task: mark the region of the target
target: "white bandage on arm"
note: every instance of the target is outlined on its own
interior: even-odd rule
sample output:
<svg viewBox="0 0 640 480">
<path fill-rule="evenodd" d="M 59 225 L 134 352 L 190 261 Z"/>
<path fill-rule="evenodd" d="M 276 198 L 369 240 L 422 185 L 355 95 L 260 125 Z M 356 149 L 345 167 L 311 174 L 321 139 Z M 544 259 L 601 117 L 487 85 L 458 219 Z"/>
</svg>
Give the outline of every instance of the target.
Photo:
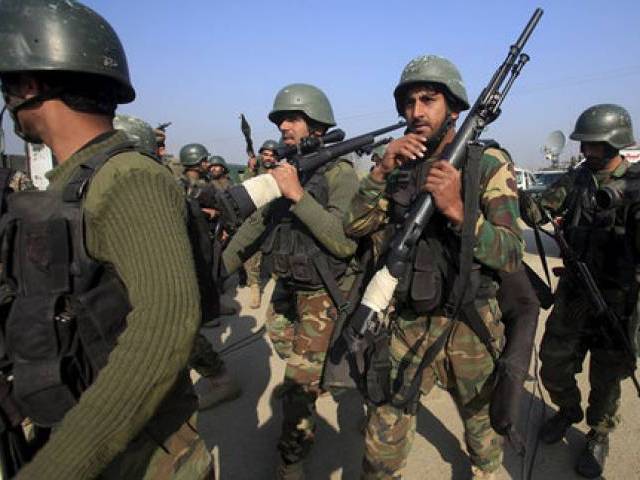
<svg viewBox="0 0 640 480">
<path fill-rule="evenodd" d="M 256 209 L 258 209 L 268 204 L 274 200 L 281 197 L 281 193 L 274 177 L 269 174 L 262 174 L 245 181 L 242 184 L 255 205 Z"/>
</svg>

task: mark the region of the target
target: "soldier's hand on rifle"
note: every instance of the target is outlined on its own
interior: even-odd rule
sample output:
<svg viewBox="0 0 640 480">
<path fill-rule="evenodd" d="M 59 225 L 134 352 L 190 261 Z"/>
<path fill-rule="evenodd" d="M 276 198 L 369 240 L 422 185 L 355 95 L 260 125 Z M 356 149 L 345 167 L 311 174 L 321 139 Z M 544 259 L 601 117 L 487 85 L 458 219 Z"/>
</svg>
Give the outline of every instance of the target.
<svg viewBox="0 0 640 480">
<path fill-rule="evenodd" d="M 433 163 L 430 169 L 425 183 L 423 187 L 424 190 L 431 193 L 437 208 L 444 215 L 455 225 L 460 226 L 464 219 L 464 205 L 461 192 L 462 192 L 461 173 L 447 161 L 441 160 Z"/>
<path fill-rule="evenodd" d="M 217 209 L 209 208 L 201 208 L 202 212 L 206 214 L 210 219 L 213 219 L 217 217 L 220 213 Z"/>
<path fill-rule="evenodd" d="M 386 150 L 382 161 L 374 166 L 371 175 L 375 181 L 382 182 L 386 179 L 387 175 L 399 166 L 408 161 L 424 157 L 426 150 L 425 144 L 427 140 L 425 137 L 414 133 L 410 133 L 389 143 Z"/>
<path fill-rule="evenodd" d="M 275 179 L 282 194 L 282 196 L 296 203 L 301 199 L 304 194 L 304 190 L 299 180 L 297 169 L 292 165 L 286 162 L 282 162 L 276 167 L 269 170 L 269 172 Z"/>
</svg>

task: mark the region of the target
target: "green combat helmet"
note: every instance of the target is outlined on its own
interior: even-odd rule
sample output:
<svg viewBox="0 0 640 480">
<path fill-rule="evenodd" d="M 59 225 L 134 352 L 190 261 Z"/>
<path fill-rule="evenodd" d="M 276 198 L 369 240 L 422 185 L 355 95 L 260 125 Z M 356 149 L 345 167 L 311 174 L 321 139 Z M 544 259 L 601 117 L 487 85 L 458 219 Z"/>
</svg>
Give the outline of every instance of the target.
<svg viewBox="0 0 640 480">
<path fill-rule="evenodd" d="M 226 173 L 227 172 L 229 171 L 227 164 L 225 160 L 222 156 L 216 155 L 210 155 L 208 159 L 209 166 L 213 166 L 218 165 L 223 167 Z"/>
<path fill-rule="evenodd" d="M 300 112 L 306 115 L 310 119 L 327 126 L 332 127 L 336 125 L 332 108 L 328 99 L 324 93 L 317 87 L 307 84 L 292 84 L 285 87 L 278 92 L 275 98 L 272 110 L 268 117 L 270 121 L 277 125 L 279 124 L 283 113 L 290 112 Z"/>
<path fill-rule="evenodd" d="M 262 145 L 259 150 L 259 153 L 261 153 L 265 150 L 270 150 L 276 153 L 279 145 L 277 141 L 273 140 L 266 140 Z"/>
<path fill-rule="evenodd" d="M 116 33 L 106 20 L 89 8 L 73 0 L 22 0 L 18 1 L 0 1 L 0 73 L 40 71 L 61 71 L 95 75 L 112 81 L 115 89 L 117 103 L 128 103 L 134 100 L 135 92 L 131 84 L 126 56 L 122 45 Z"/>
<path fill-rule="evenodd" d="M 569 137 L 573 140 L 581 142 L 605 142 L 618 151 L 635 143 L 630 115 L 627 110 L 618 105 L 612 104 L 599 104 L 590 107 L 581 114 L 577 120 L 574 130 Z"/>
<path fill-rule="evenodd" d="M 140 119 L 132 116 L 121 114 L 114 116 L 113 125 L 115 129 L 124 131 L 136 144 L 136 146 L 146 152 L 155 154 L 157 149 L 156 135 L 152 126 Z"/>
<path fill-rule="evenodd" d="M 208 159 L 209 153 L 207 149 L 201 144 L 195 143 L 191 143 L 193 144 L 188 144 L 182 147 L 179 154 L 180 162 L 183 166 L 188 167 L 194 166 L 198 165 L 201 161 Z"/>
<path fill-rule="evenodd" d="M 450 105 L 457 111 L 463 111 L 469 109 L 469 103 L 466 90 L 459 71 L 455 65 L 448 60 L 442 57 L 433 55 L 425 55 L 413 59 L 404 69 L 401 75 L 400 80 L 394 91 L 394 94 L 398 115 L 404 115 L 403 102 L 404 96 L 408 88 L 416 84 L 423 83 L 433 83 L 441 85 L 446 88 L 448 101 L 454 100 L 455 105 Z"/>
</svg>

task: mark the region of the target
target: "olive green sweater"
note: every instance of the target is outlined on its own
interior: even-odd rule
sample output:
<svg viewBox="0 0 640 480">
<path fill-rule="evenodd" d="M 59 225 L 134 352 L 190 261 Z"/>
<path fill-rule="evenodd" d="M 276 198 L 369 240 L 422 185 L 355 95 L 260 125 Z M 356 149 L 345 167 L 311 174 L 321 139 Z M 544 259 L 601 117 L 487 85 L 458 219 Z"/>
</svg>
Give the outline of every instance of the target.
<svg viewBox="0 0 640 480">
<path fill-rule="evenodd" d="M 339 258 L 347 259 L 355 254 L 358 244 L 353 240 L 347 237 L 344 231 L 342 219 L 358 189 L 358 180 L 352 164 L 347 161 L 340 161 L 324 173 L 327 180 L 329 191 L 328 205 L 324 207 L 306 191 L 298 203 L 291 205 L 290 210 L 310 231 L 313 236 L 332 254 Z M 270 221 L 270 207 L 266 206 L 259 210 L 243 224 L 233 237 L 223 253 L 223 260 L 226 271 L 232 273 L 242 266 L 243 262 L 250 257 L 257 241 L 266 229 Z"/>
<path fill-rule="evenodd" d="M 107 364 L 76 406 L 69 411 L 46 445 L 18 476 L 27 479 L 83 479 L 96 477 L 150 422 L 186 365 L 200 320 L 198 288 L 191 251 L 185 225 L 186 212 L 184 198 L 170 172 L 164 167 L 136 152 L 127 152 L 113 157 L 95 176 L 89 188 L 85 203 L 87 250 L 93 258 L 113 265 L 127 288 L 132 309 L 127 318 L 127 326 L 110 355 Z M 126 140 L 125 133 L 114 133 L 95 140 L 50 172 L 51 189 L 62 189 L 78 165 L 99 151 Z M 162 421 L 164 413 L 155 417 L 153 422 Z M 177 399 L 177 410 L 183 404 Z"/>
</svg>

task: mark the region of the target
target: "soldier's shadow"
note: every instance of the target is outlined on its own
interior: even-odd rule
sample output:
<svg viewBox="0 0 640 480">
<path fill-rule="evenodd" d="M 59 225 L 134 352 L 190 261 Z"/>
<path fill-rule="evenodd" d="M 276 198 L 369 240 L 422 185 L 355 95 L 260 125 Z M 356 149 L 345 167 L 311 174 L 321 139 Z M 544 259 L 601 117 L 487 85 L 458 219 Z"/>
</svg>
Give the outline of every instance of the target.
<svg viewBox="0 0 640 480">
<path fill-rule="evenodd" d="M 506 471 L 509 478 L 521 480 L 528 478 L 559 478 L 571 480 L 582 479 L 574 471 L 575 462 L 585 443 L 584 434 L 576 428 L 570 428 L 564 440 L 555 445 L 546 445 L 538 440 L 538 432 L 544 420 L 549 418 L 554 414 L 554 410 L 543 403 L 541 399 L 527 391 L 521 403 L 518 433 L 522 434 L 526 447 L 524 458 L 519 455 L 511 443 L 505 440 L 503 467 Z M 452 480 L 468 480 L 471 476 L 471 463 L 463 445 L 458 439 L 437 417 L 421 404 L 418 411 L 416 432 L 436 448 L 443 461 L 451 465 Z M 533 477 L 528 474 L 533 467 Z"/>
<path fill-rule="evenodd" d="M 273 460 L 269 449 L 264 448 L 265 442 L 275 446 L 277 432 L 272 428 L 266 427 L 270 422 L 261 427 L 258 411 L 260 400 L 265 393 L 271 376 L 270 358 L 272 351 L 263 331 L 258 328 L 258 322 L 255 317 L 243 315 L 238 317 L 224 317 L 219 328 L 202 330 L 218 352 L 220 352 L 229 373 L 242 387 L 242 397 L 199 413 L 198 429 L 208 448 L 216 452 L 220 477 L 224 479 L 273 478 Z"/>
<path fill-rule="evenodd" d="M 432 445 L 436 448 L 442 459 L 447 463 L 451 465 L 452 471 L 452 479 L 456 480 L 461 479 L 468 479 L 470 476 L 470 462 L 459 441 L 453 433 L 431 412 L 420 403 L 417 414 L 416 434 L 421 435 Z"/>
<path fill-rule="evenodd" d="M 333 398 L 337 403 L 337 430 L 321 417 L 318 421 L 316 435 L 316 443 L 306 464 L 307 477 L 311 480 L 326 480 L 339 471 L 341 472 L 340 478 L 347 480 L 359 478 L 364 447 L 364 436 L 362 428 L 365 423 L 365 417 L 362 396 L 355 390 L 346 390 Z M 328 396 L 319 401 L 326 402 L 332 401 Z"/>
<path fill-rule="evenodd" d="M 569 427 L 564 439 L 556 444 L 548 445 L 539 440 L 539 432 L 543 423 L 554 415 L 556 410 L 543 402 L 539 397 L 527 392 L 521 406 L 520 419 L 520 432 L 526 432 L 526 452 L 524 468 L 522 458 L 517 455 L 514 449 L 508 445 L 505 451 L 504 466 L 514 479 L 539 478 L 545 478 L 569 480 L 579 480 L 585 478 L 575 473 L 574 468 L 578 457 L 586 444 L 585 434 L 576 427 Z"/>
</svg>

